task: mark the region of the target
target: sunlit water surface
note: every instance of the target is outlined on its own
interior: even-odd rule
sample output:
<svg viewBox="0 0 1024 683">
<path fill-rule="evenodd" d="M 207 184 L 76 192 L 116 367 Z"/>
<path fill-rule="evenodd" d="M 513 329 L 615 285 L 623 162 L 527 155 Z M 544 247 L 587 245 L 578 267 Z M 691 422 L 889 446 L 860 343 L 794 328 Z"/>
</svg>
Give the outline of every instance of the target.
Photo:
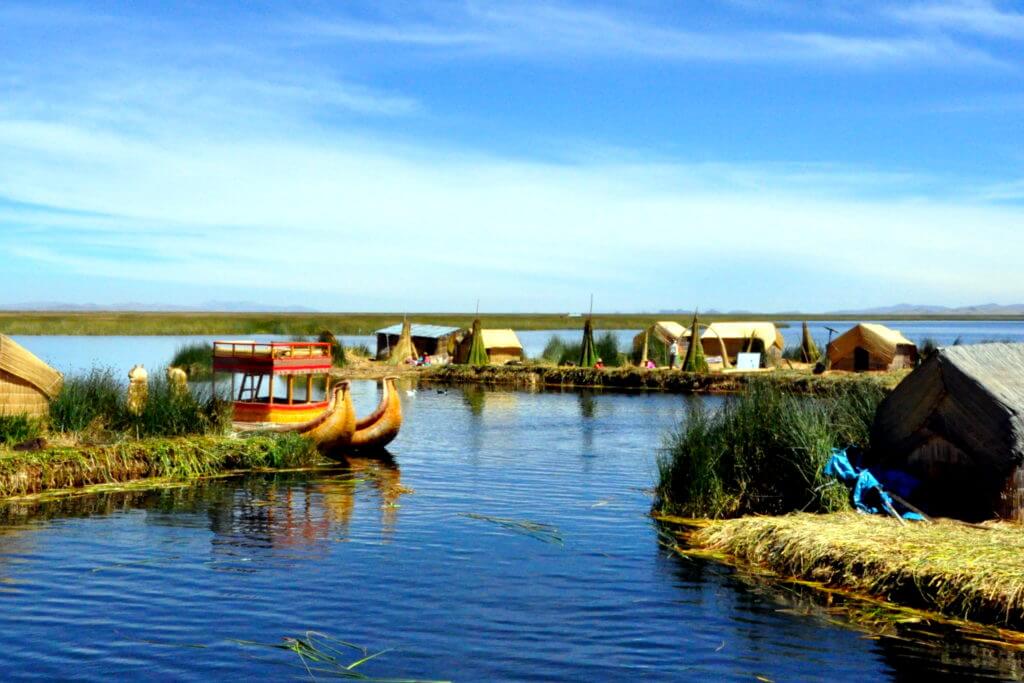
<svg viewBox="0 0 1024 683">
<path fill-rule="evenodd" d="M 385 653 L 360 667 L 368 676 L 464 680 L 765 680 L 871 680 L 1013 675 L 1021 662 L 988 646 L 865 638 L 854 629 L 795 613 L 785 590 L 752 586 L 726 567 L 667 554 L 649 517 L 656 452 L 666 431 L 679 424 L 691 399 L 665 395 L 524 393 L 421 389 L 412 396 L 402 389 L 406 423 L 391 449 L 394 462 L 359 461 L 331 470 L 214 480 L 170 490 L 92 495 L 43 504 L 8 504 L 0 509 L 0 627 L 6 638 L 0 676 L 15 677 L 110 679 L 308 678 L 297 654 L 244 642 L 279 643 L 312 630 Z M 360 415 L 378 400 L 373 382 L 354 383 Z M 532 534 L 495 518 L 546 525 Z M 354 650 L 341 659 L 347 663 L 363 656 Z"/>
</svg>

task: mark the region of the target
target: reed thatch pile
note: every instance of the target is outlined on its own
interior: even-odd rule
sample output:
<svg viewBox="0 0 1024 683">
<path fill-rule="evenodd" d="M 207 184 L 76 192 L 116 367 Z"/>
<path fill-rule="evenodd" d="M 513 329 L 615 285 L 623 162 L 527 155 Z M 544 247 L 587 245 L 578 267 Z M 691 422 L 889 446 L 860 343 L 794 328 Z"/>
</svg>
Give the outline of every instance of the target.
<svg viewBox="0 0 1024 683">
<path fill-rule="evenodd" d="M 472 339 L 467 363 L 472 366 L 483 366 L 488 364 L 489 360 L 483 337 L 480 320 L 477 319 L 473 322 L 471 335 Z"/>
<path fill-rule="evenodd" d="M 900 604 L 932 610 L 946 615 L 1017 628 L 1024 626 L 1024 535 L 1016 525 L 1002 524 L 980 528 L 950 521 L 901 525 L 895 519 L 851 513 L 827 515 L 795 514 L 779 517 L 755 517 L 714 522 L 687 537 L 696 546 L 720 552 L 782 574 L 870 595 Z"/>
<path fill-rule="evenodd" d="M 411 339 L 411 323 L 407 320 L 403 322 L 401 335 L 398 341 L 387 360 L 387 363 L 391 365 L 401 365 L 417 358 L 418 355 Z"/>
<path fill-rule="evenodd" d="M 596 364 L 598 357 L 595 348 L 593 333 L 592 321 L 589 317 L 585 322 L 581 347 L 578 365 L 584 368 L 593 368 Z"/>
</svg>

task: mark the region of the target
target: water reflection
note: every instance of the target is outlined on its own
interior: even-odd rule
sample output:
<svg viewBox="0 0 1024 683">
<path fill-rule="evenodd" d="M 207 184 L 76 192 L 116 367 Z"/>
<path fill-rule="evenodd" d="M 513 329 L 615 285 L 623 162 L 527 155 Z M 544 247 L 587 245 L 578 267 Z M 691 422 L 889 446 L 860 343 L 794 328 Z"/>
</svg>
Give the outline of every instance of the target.
<svg viewBox="0 0 1024 683">
<path fill-rule="evenodd" d="M 347 457 L 344 463 L 344 472 L 319 480 L 315 485 L 315 489 L 321 496 L 323 506 L 335 523 L 342 539 L 347 540 L 356 501 L 357 486 L 367 484 L 374 490 L 380 512 L 381 536 L 383 541 L 390 541 L 393 536 L 400 507 L 399 497 L 414 491 L 401 483 L 401 471 L 390 453 L 385 451 L 383 455 L 373 458 Z"/>
</svg>

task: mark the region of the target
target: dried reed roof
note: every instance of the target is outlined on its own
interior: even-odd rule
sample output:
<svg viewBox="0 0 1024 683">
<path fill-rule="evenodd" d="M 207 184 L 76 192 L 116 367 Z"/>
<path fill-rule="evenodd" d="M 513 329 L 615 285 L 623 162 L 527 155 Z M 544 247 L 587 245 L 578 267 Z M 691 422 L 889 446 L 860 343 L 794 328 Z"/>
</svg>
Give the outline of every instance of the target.
<svg viewBox="0 0 1024 683">
<path fill-rule="evenodd" d="M 658 339 L 663 343 L 667 343 L 674 340 L 679 341 L 688 334 L 688 329 L 679 323 L 672 321 L 657 321 L 646 328 L 634 337 L 634 343 L 642 344 L 644 332 L 649 333 L 651 339 Z"/>
<path fill-rule="evenodd" d="M 1003 470 L 1024 463 L 1024 344 L 993 343 L 945 347 L 932 356 L 900 383 L 879 407 L 873 431 L 872 444 L 893 459 L 941 439 L 950 444 L 973 464 L 991 466 Z"/>
<path fill-rule="evenodd" d="M 481 334 L 485 348 L 512 348 L 521 349 L 523 348 L 517 336 L 513 330 L 507 328 L 505 329 L 482 329 Z"/>
<path fill-rule="evenodd" d="M 780 351 L 784 346 L 784 338 L 773 322 L 754 322 L 718 322 L 710 324 L 701 336 L 702 340 L 720 338 L 724 340 L 735 340 L 758 339 L 762 341 L 766 349 L 776 346 Z"/>
<path fill-rule="evenodd" d="M 0 334 L 0 374 L 6 373 L 32 386 L 50 399 L 54 398 L 60 390 L 64 376 L 6 335 Z"/>
<path fill-rule="evenodd" d="M 916 348 L 915 344 L 905 337 L 899 332 L 880 324 L 872 323 L 859 323 L 839 336 L 828 346 L 828 355 L 830 360 L 834 362 L 849 355 L 858 347 L 864 348 L 873 356 L 882 360 L 887 364 L 893 362 L 899 346 L 907 346 Z"/>
</svg>

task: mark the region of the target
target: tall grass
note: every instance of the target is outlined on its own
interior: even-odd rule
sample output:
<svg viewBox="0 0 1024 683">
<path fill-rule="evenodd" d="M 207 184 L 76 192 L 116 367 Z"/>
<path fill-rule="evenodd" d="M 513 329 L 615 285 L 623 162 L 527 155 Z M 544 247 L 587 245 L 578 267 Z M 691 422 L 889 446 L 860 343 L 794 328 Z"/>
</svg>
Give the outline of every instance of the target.
<svg viewBox="0 0 1024 683">
<path fill-rule="evenodd" d="M 84 375 L 70 376 L 65 379 L 62 389 L 50 404 L 50 429 L 60 432 L 81 432 L 92 425 L 100 428 L 109 424 L 122 410 L 124 399 L 124 389 L 111 368 L 94 368 Z"/>
<path fill-rule="evenodd" d="M 555 335 L 550 337 L 541 354 L 543 360 L 560 365 L 576 364 L 579 360 L 583 341 L 567 342 L 560 337 Z M 623 365 L 626 359 L 619 349 L 617 337 L 609 330 L 595 339 L 595 348 L 597 356 L 601 358 L 605 366 L 611 367 Z"/>
<path fill-rule="evenodd" d="M 67 377 L 60 393 L 50 404 L 50 429 L 64 433 L 81 433 L 87 431 L 120 431 L 138 437 L 210 434 L 223 432 L 230 421 L 230 403 L 209 395 L 206 388 L 181 391 L 169 383 L 162 372 L 157 372 L 148 384 L 148 397 L 142 410 L 137 415 L 128 409 L 125 387 L 116 379 L 111 369 L 93 369 L 87 375 Z"/>
<path fill-rule="evenodd" d="M 7 445 L 15 445 L 38 437 L 42 430 L 41 420 L 31 418 L 25 415 L 0 415 L 0 446 Z"/>
<path fill-rule="evenodd" d="M 750 514 L 778 514 L 796 510 L 831 511 L 848 508 L 846 489 L 821 474 L 832 448 L 856 444 L 867 446 L 874 413 L 885 393 L 876 384 L 859 382 L 842 385 L 824 396 L 804 397 L 791 395 L 769 382 L 752 382 L 745 393 L 729 399 L 721 409 L 713 413 L 696 404 L 679 430 L 670 435 L 658 460 L 659 480 L 657 485 L 655 508 L 663 513 L 695 517 L 721 518 Z"/>
</svg>

